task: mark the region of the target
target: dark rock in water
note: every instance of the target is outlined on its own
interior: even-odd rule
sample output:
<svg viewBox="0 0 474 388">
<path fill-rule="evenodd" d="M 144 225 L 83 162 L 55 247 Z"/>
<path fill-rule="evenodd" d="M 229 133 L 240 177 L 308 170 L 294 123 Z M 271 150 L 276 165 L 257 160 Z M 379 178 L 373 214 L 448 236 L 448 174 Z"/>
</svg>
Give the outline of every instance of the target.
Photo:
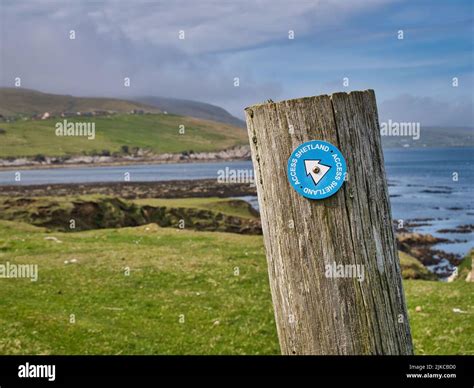
<svg viewBox="0 0 474 388">
<path fill-rule="evenodd" d="M 417 222 L 413 221 L 408 221 L 406 222 L 406 226 L 407 228 L 413 230 L 411 229 L 427 226 L 431 226 L 432 224 L 433 223 L 425 222 L 421 222 L 423 221 Z"/>
<path fill-rule="evenodd" d="M 450 194 L 453 192 L 450 190 L 441 190 L 425 189 L 426 190 L 421 190 L 420 193 L 438 194 Z"/>
<path fill-rule="evenodd" d="M 429 187 L 420 191 L 421 193 L 442 194 L 450 194 L 453 192 L 453 188 L 452 188 L 448 186 L 429 186 Z"/>
<path fill-rule="evenodd" d="M 474 225 L 470 224 L 466 225 L 461 225 L 455 228 L 449 229 L 441 229 L 436 232 L 438 233 L 472 233 L 474 230 Z"/>
</svg>

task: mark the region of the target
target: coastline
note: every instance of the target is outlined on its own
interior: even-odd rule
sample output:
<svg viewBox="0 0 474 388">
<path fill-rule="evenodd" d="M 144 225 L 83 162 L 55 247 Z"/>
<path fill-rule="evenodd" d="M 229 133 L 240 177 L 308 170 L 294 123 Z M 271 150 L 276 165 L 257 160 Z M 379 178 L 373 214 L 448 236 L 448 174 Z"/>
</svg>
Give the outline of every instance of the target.
<svg viewBox="0 0 474 388">
<path fill-rule="evenodd" d="M 93 195 L 120 198 L 125 200 L 163 198 L 175 199 L 212 197 L 242 199 L 253 204 L 257 208 L 255 187 L 248 183 L 232 183 L 237 182 L 249 182 L 249 180 L 219 180 L 218 168 L 228 168 L 236 172 L 235 179 L 238 171 L 249 172 L 252 166 L 249 158 L 227 151 L 223 153 L 188 153 L 163 155 L 150 160 L 148 155 L 122 158 L 110 157 L 86 157 L 89 163 L 28 166 L 9 168 L 23 170 L 21 183 L 14 182 L 12 172 L 3 171 L 5 186 L 0 186 L 0 196 L 11 197 L 15 200 L 10 209 L 21 208 L 21 201 L 36 197 L 68 197 L 73 201 L 79 196 Z M 392 207 L 392 214 L 400 250 L 415 258 L 440 278 L 447 279 L 473 245 L 472 206 L 466 199 L 471 192 L 467 183 L 472 173 L 469 167 L 470 147 L 454 148 L 417 149 L 385 148 L 385 164 Z M 122 168 L 113 166 L 129 165 L 133 180 L 124 181 Z M 451 180 L 451 172 L 463 168 L 462 180 L 458 183 Z M 431 160 L 444 160 L 443 169 L 433 172 Z M 229 222 L 233 230 L 240 230 Z M 252 226 L 253 233 L 259 229 Z M 48 168 L 58 170 L 48 172 Z M 97 182 L 87 182 L 93 179 Z M 160 179 L 155 181 L 147 179 Z"/>
<path fill-rule="evenodd" d="M 121 155 L 105 156 L 101 155 L 87 156 L 82 155 L 68 156 L 45 156 L 43 161 L 39 161 L 32 157 L 0 158 L 0 171 L 31 170 L 40 170 L 64 168 L 107 167 L 130 165 L 154 165 L 182 163 L 205 163 L 220 162 L 247 161 L 251 160 L 250 146 L 246 145 L 240 145 L 219 151 L 203 152 L 188 152 L 174 153 L 152 154 L 144 150 L 140 149 L 137 155 Z M 436 150 L 473 148 L 472 144 L 466 144 L 462 146 L 438 147 L 413 147 L 387 146 L 383 147 L 383 151 L 422 150 L 429 149 Z"/>
<path fill-rule="evenodd" d="M 86 183 L 70 183 L 23 185 L 10 185 L 0 186 L 0 196 L 21 197 L 63 196 L 86 195 L 103 195 L 114 196 L 128 199 L 131 198 L 181 198 L 204 197 L 219 197 L 224 198 L 228 197 L 251 196 L 256 196 L 256 189 L 255 185 L 247 183 L 221 183 L 214 179 L 200 179 L 198 180 L 178 180 L 147 182 L 106 182 L 98 183 L 94 182 Z"/>
<path fill-rule="evenodd" d="M 251 158 L 222 158 L 224 159 L 215 158 L 213 159 L 192 159 L 170 160 L 158 160 L 140 159 L 106 162 L 78 163 L 48 164 L 29 164 L 13 166 L 6 166 L 0 165 L 0 171 L 35 170 L 61 169 L 62 168 L 84 168 L 107 167 L 111 167 L 133 165 L 151 165 L 174 164 L 186 164 L 203 163 L 224 162 L 247 161 L 251 160 Z"/>
<path fill-rule="evenodd" d="M 39 170 L 61 168 L 108 167 L 112 166 L 135 165 L 143 165 L 185 163 L 204 163 L 228 161 L 229 162 L 251 160 L 250 147 L 247 145 L 242 145 L 219 151 L 205 152 L 191 152 L 151 154 L 141 150 L 135 155 L 118 155 L 110 156 L 98 155 L 90 156 L 52 157 L 46 156 L 39 160 L 29 157 L 19 157 L 12 160 L 8 159 L 0 159 L 0 171 L 5 171 L 35 169 Z"/>
</svg>

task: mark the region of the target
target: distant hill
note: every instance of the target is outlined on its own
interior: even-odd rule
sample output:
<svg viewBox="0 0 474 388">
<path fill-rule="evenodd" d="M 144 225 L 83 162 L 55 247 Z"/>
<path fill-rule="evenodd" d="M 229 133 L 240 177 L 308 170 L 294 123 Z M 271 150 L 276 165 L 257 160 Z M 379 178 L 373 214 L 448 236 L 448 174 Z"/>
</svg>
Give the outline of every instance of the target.
<svg viewBox="0 0 474 388">
<path fill-rule="evenodd" d="M 164 111 L 171 114 L 194 117 L 233 125 L 241 128 L 245 127 L 245 122 L 234 116 L 221 107 L 196 101 L 161 97 L 139 97 L 129 100 L 113 98 L 89 97 L 79 97 L 47 93 L 29 89 L 0 87 L 0 114 L 6 117 L 22 115 L 30 116 L 47 112 L 52 113 L 102 111 L 114 111 L 120 113 L 125 113 L 135 110 L 142 110 L 153 113 Z"/>
<path fill-rule="evenodd" d="M 78 97 L 45 93 L 33 90 L 18 88 L 0 88 L 0 114 L 7 117 L 21 115 L 30 116 L 47 112 L 54 114 L 66 112 L 114 111 L 118 113 L 128 113 L 133 110 L 139 110 L 152 113 L 160 113 L 165 111 L 172 115 L 187 116 L 196 118 L 196 124 L 200 125 L 199 120 L 213 121 L 216 127 L 218 122 L 226 124 L 224 127 L 229 131 L 245 128 L 245 123 L 222 108 L 214 105 L 190 100 L 159 97 L 139 97 L 127 100 L 112 98 L 84 97 Z M 400 147 L 474 147 L 474 127 L 430 127 L 421 127 L 418 140 L 416 140 L 409 136 L 382 136 L 383 146 L 387 148 Z M 239 138 L 245 139 L 247 132 L 242 130 L 238 135 Z M 31 122 L 24 127 L 37 126 Z M 2 137 L 3 142 L 7 139 Z"/>
<path fill-rule="evenodd" d="M 20 88 L 0 88 L 0 113 L 6 120 L 0 120 L 0 158 L 37 157 L 68 157 L 86 155 L 111 155 L 128 156 L 132 154 L 151 158 L 158 154 L 201 153 L 217 152 L 248 144 L 247 132 L 241 128 L 228 123 L 191 116 L 194 111 L 180 111 L 180 115 L 173 114 L 176 110 L 166 105 L 167 114 L 155 106 L 141 102 L 110 98 L 91 98 L 52 94 Z M 69 123 L 79 122 L 81 126 L 88 128 L 94 126 L 97 136 L 90 136 L 90 140 L 84 135 L 70 137 L 56 134 L 55 129 L 62 113 L 74 113 L 66 116 Z M 209 116 L 215 117 L 210 112 L 218 112 L 221 117 L 232 116 L 223 109 L 209 105 Z M 200 106 L 202 112 L 207 105 L 194 102 L 189 106 Z M 49 117 L 40 117 L 45 112 L 51 113 Z M 182 106 L 181 101 L 177 100 L 176 106 Z M 83 112 L 79 117 L 75 112 Z M 182 126 L 185 132 L 179 132 Z"/>
<path fill-rule="evenodd" d="M 18 88 L 0 88 L 0 114 L 6 117 L 22 115 L 30 116 L 47 112 L 51 113 L 72 112 L 109 111 L 113 111 L 121 113 L 129 112 L 132 110 L 142 110 L 154 113 L 158 113 L 161 111 L 156 107 L 137 102 L 111 98 L 102 98 L 76 97 L 68 95 L 62 95 L 46 93 L 28 89 Z"/>
<path fill-rule="evenodd" d="M 429 127 L 420 127 L 419 139 L 416 140 L 409 136 L 382 136 L 382 145 L 387 148 L 404 147 L 420 148 L 423 147 L 474 147 L 474 127 L 433 127 L 435 126 Z"/>
<path fill-rule="evenodd" d="M 206 103 L 191 100 L 160 97 L 153 97 L 150 96 L 146 97 L 139 97 L 133 100 L 143 103 L 151 105 L 169 113 L 184 116 L 188 116 L 230 124 L 240 127 L 245 127 L 245 122 L 242 120 L 232 115 L 224 109 L 218 106 Z"/>
</svg>

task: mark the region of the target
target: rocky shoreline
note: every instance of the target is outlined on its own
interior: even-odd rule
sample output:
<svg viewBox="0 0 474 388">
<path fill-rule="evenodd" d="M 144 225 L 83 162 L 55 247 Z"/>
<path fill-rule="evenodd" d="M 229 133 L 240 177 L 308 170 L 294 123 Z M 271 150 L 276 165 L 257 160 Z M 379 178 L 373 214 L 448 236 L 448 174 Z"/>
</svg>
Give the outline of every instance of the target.
<svg viewBox="0 0 474 388">
<path fill-rule="evenodd" d="M 180 223 L 184 222 L 186 228 L 201 231 L 225 232 L 256 235 L 262 234 L 261 226 L 258 213 L 246 201 L 236 200 L 224 200 L 225 206 L 232 209 L 237 209 L 252 216 L 248 217 L 233 216 L 211 208 L 207 209 L 182 206 L 154 205 L 142 204 L 114 197 L 101 197 L 88 199 L 72 198 L 65 204 L 61 204 L 53 198 L 47 200 L 43 199 L 22 197 L 4 200 L 0 199 L 1 219 L 23 222 L 37 226 L 44 227 L 52 231 L 70 232 L 111 228 L 134 227 L 153 223 L 163 227 L 169 227 L 180 228 Z M 70 227 L 70 220 L 74 220 L 74 231 Z"/>
<path fill-rule="evenodd" d="M 40 168 L 82 167 L 110 166 L 136 164 L 153 164 L 176 163 L 210 162 L 244 160 L 250 160 L 251 156 L 249 145 L 241 145 L 224 150 L 212 152 L 192 152 L 154 154 L 150 150 L 138 149 L 131 154 L 95 155 L 60 156 L 54 157 L 46 156 L 24 157 L 0 159 L 0 169 L 9 170 L 13 169 Z"/>
<path fill-rule="evenodd" d="M 397 246 L 399 250 L 406 253 L 420 261 L 421 263 L 440 278 L 448 278 L 453 272 L 455 267 L 459 265 L 463 259 L 462 256 L 447 252 L 436 248 L 436 244 L 443 243 L 449 243 L 454 242 L 448 239 L 436 237 L 429 234 L 423 234 L 412 232 L 396 233 L 397 242 Z"/>
</svg>

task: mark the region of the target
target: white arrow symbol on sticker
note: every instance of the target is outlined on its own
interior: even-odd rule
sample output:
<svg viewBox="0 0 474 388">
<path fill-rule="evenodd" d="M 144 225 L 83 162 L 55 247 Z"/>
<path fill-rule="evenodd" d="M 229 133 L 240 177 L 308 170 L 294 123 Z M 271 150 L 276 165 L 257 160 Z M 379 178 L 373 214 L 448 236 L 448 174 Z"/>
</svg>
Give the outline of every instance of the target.
<svg viewBox="0 0 474 388">
<path fill-rule="evenodd" d="M 330 169 L 331 167 L 320 163 L 320 160 L 305 160 L 304 163 L 305 165 L 306 175 L 311 175 L 311 176 L 316 186 L 320 181 L 327 173 Z"/>
</svg>

